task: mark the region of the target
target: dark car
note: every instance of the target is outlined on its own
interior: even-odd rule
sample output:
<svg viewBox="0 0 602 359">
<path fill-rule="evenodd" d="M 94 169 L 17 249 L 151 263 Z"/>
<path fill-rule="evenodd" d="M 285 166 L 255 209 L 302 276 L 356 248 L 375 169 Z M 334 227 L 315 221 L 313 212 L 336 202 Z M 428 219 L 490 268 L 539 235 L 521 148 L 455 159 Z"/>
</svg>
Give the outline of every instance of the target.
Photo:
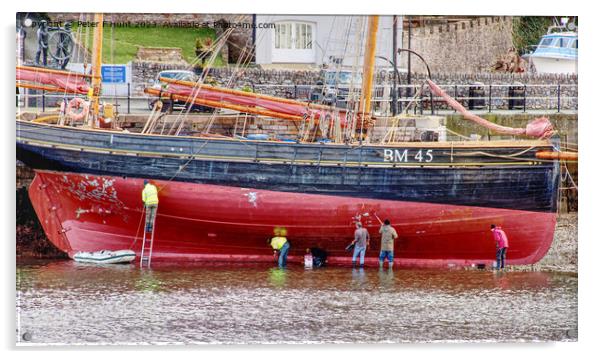
<svg viewBox="0 0 602 359">
<path fill-rule="evenodd" d="M 196 82 L 198 78 L 192 71 L 182 70 L 166 70 L 158 73 L 154 81 L 152 79 L 152 87 L 158 89 L 166 85 L 158 80 L 161 78 L 165 78 L 185 81 Z M 164 98 L 160 99 L 163 103 L 162 111 L 164 112 L 172 109 L 186 109 L 189 104 L 183 101 L 175 99 Z M 192 104 L 190 110 L 194 112 L 213 112 L 213 108 L 196 104 Z M 160 100 L 158 98 L 149 98 L 149 109 L 153 109 L 155 102 Z"/>
</svg>

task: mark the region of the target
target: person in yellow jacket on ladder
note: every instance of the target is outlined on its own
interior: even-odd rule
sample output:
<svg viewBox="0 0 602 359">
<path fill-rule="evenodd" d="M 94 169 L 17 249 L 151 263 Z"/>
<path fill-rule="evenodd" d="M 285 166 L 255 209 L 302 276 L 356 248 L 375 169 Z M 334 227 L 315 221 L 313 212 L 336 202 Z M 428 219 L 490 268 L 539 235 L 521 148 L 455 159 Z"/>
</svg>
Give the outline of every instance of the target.
<svg viewBox="0 0 602 359">
<path fill-rule="evenodd" d="M 146 227 L 145 225 L 146 232 L 150 232 L 153 230 L 153 226 L 155 219 L 159 201 L 158 198 L 158 190 L 148 179 L 144 179 L 144 188 L 142 192 L 142 200 L 145 206 L 146 212 Z"/>
</svg>

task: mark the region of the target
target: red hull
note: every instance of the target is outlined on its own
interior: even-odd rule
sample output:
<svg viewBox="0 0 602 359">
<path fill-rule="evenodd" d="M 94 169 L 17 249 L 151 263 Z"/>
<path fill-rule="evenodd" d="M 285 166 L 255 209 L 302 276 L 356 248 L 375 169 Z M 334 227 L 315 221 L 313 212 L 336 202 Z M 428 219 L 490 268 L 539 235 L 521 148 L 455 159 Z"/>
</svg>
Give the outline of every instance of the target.
<svg viewBox="0 0 602 359">
<path fill-rule="evenodd" d="M 531 264 L 540 260 L 552 244 L 557 214 L 501 209 L 367 199 L 280 192 L 178 182 L 156 181 L 156 185 L 161 188 L 152 261 L 204 260 L 209 261 L 273 261 L 272 252 L 266 242 L 276 226 L 286 227 L 291 242 L 290 261 L 300 262 L 306 248 L 315 246 L 328 250 L 330 264 L 350 264 L 350 254 L 343 249 L 352 239 L 354 218 L 359 215 L 373 238 L 366 260 L 366 265 L 376 265 L 379 245 L 377 216 L 389 218 L 401 237 L 395 243 L 395 264 L 405 266 L 433 266 L 489 264 L 495 259 L 495 245 L 488 228 L 492 222 L 501 225 L 509 236 L 510 246 L 507 256 L 508 264 Z M 57 247 L 71 255 L 79 251 L 114 250 L 130 248 L 140 254 L 142 228 L 141 179 L 38 171 L 29 191 L 33 205 L 48 237 Z"/>
</svg>

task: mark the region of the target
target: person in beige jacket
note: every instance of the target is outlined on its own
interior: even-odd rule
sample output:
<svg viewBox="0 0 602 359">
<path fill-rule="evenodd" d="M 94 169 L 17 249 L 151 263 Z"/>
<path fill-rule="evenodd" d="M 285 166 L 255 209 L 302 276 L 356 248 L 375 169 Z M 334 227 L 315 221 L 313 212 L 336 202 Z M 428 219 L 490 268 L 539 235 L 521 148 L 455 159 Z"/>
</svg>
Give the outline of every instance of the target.
<svg viewBox="0 0 602 359">
<path fill-rule="evenodd" d="M 386 257 L 389 263 L 389 268 L 392 268 L 394 263 L 394 240 L 399 237 L 396 231 L 390 224 L 390 221 L 387 218 L 381 226 L 379 232 L 381 235 L 381 249 L 379 257 L 379 264 L 382 269 L 384 262 L 384 260 Z"/>
</svg>

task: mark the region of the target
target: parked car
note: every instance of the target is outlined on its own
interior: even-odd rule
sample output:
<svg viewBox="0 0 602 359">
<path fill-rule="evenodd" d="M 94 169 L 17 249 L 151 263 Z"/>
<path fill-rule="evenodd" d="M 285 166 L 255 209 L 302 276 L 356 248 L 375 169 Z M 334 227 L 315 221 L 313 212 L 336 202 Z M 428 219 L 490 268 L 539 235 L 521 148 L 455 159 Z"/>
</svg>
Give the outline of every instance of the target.
<svg viewBox="0 0 602 359">
<path fill-rule="evenodd" d="M 349 95 L 349 90 L 352 83 L 358 93 L 359 93 L 361 86 L 361 74 L 346 70 L 332 70 L 321 70 L 320 75 L 320 79 L 312 89 L 311 91 L 310 98 L 313 101 L 328 105 L 334 105 L 342 108 L 346 107 Z"/>
<path fill-rule="evenodd" d="M 161 87 L 166 85 L 158 80 L 164 78 L 195 82 L 199 79 L 192 71 L 182 70 L 165 70 L 158 73 L 155 79 L 150 81 L 152 88 L 161 89 Z M 175 109 L 185 109 L 189 104 L 177 99 L 171 100 L 167 98 L 160 99 L 163 103 L 162 111 L 165 112 L 172 108 Z M 191 104 L 191 111 L 196 112 L 213 112 L 213 108 L 195 104 Z M 153 109 L 155 102 L 160 100 L 156 98 L 149 98 L 149 109 Z"/>
</svg>

